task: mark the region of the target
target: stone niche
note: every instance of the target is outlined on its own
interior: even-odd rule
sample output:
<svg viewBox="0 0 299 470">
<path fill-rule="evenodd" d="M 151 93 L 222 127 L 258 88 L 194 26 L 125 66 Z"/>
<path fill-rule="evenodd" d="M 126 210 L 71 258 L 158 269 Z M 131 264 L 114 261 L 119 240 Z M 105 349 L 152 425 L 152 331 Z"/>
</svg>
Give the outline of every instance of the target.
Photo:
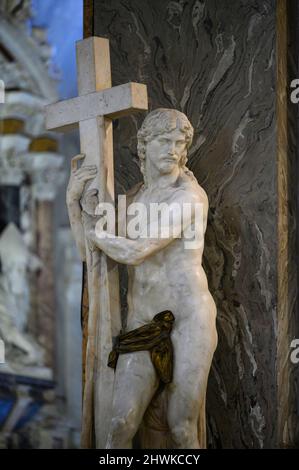
<svg viewBox="0 0 299 470">
<path fill-rule="evenodd" d="M 148 84 L 150 110 L 159 107 L 177 108 L 187 114 L 196 130 L 188 164 L 209 196 L 210 206 L 204 263 L 212 293 L 217 304 L 219 343 L 209 380 L 207 405 L 208 445 L 212 448 L 267 448 L 296 446 L 298 419 L 296 403 L 298 369 L 289 361 L 291 339 L 298 336 L 295 252 L 295 230 L 296 208 L 295 204 L 296 172 L 295 159 L 297 131 L 295 118 L 296 110 L 290 103 L 288 93 L 290 78 L 296 77 L 297 53 L 295 46 L 296 2 L 277 0 L 205 0 L 176 1 L 158 0 L 99 0 L 95 2 L 85 0 L 85 36 L 96 35 L 110 39 L 113 85 L 134 81 Z M 114 144 L 117 193 L 123 193 L 141 179 L 136 150 L 136 133 L 144 116 L 137 115 L 114 122 Z"/>
</svg>

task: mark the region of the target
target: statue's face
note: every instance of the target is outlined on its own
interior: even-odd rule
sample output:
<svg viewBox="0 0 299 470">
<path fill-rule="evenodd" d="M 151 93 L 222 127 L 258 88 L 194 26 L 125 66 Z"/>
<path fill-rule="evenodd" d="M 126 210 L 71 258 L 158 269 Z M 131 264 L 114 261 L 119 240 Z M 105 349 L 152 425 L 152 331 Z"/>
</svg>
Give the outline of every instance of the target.
<svg viewBox="0 0 299 470">
<path fill-rule="evenodd" d="M 162 174 L 168 174 L 174 172 L 179 165 L 183 156 L 186 152 L 186 141 L 184 133 L 178 129 L 173 130 L 157 136 L 156 136 L 146 144 L 146 163 L 152 165 Z"/>
</svg>

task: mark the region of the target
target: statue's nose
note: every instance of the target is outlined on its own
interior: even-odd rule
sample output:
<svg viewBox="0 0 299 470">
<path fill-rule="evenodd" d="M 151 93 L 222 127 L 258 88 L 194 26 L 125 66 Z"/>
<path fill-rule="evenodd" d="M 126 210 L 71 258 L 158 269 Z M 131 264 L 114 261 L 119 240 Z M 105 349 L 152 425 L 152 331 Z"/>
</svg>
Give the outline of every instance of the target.
<svg viewBox="0 0 299 470">
<path fill-rule="evenodd" d="M 175 153 L 175 143 L 173 142 L 169 144 L 168 153 L 172 155 Z"/>
</svg>

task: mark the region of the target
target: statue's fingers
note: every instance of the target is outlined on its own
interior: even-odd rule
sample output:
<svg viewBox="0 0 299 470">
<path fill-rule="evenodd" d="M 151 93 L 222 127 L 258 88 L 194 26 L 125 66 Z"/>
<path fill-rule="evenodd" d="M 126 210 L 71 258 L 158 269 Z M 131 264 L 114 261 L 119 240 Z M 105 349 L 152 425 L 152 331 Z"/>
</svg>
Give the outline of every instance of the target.
<svg viewBox="0 0 299 470">
<path fill-rule="evenodd" d="M 86 176 L 88 176 L 95 177 L 97 173 L 96 169 L 91 169 L 82 171 L 80 170 L 82 169 L 78 170 L 74 173 L 74 177 L 77 177 L 75 178 L 80 180 Z"/>
<path fill-rule="evenodd" d="M 92 196 L 97 196 L 98 194 L 98 189 L 94 188 L 90 190 L 85 194 Z"/>
<path fill-rule="evenodd" d="M 89 180 L 95 178 L 96 174 L 84 174 L 79 177 L 77 178 L 81 181 L 85 181 L 84 182 Z"/>
<path fill-rule="evenodd" d="M 92 177 L 96 176 L 97 172 L 96 170 L 88 170 L 84 171 L 79 171 L 73 175 L 79 178 L 80 178 L 84 177 L 88 175 L 89 176 L 94 176 Z"/>
<path fill-rule="evenodd" d="M 82 167 L 74 171 L 74 176 L 88 173 L 96 173 L 97 171 L 97 167 L 94 165 L 90 166 L 88 166 Z"/>
<path fill-rule="evenodd" d="M 82 166 L 76 170 L 74 171 L 80 172 L 92 169 L 92 170 L 97 169 L 96 165 L 85 165 L 83 166 Z"/>
<path fill-rule="evenodd" d="M 93 171 L 91 172 L 97 171 L 97 167 L 95 165 L 91 165 L 89 166 L 85 166 L 81 168 L 77 171 L 81 171 L 82 173 L 86 172 L 90 172 Z"/>
<path fill-rule="evenodd" d="M 76 155 L 76 156 L 72 158 L 71 163 L 71 171 L 76 171 L 78 168 L 78 161 L 79 161 L 85 158 L 85 154 L 80 154 Z"/>
</svg>

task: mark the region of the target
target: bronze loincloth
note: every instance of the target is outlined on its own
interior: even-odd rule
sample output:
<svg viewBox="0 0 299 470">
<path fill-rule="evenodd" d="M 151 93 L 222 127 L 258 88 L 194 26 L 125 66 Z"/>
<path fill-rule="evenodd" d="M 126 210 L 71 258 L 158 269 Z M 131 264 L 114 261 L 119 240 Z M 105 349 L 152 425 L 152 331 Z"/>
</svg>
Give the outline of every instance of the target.
<svg viewBox="0 0 299 470">
<path fill-rule="evenodd" d="M 133 330 L 127 333 L 122 333 L 116 338 L 116 342 L 112 350 L 109 355 L 108 362 L 108 366 L 115 369 L 119 354 L 122 354 L 139 351 L 150 351 L 151 359 L 160 380 L 165 384 L 172 382 L 173 368 L 173 349 L 170 335 L 175 318 L 171 311 L 165 310 L 155 315 L 152 321 L 147 324 Z"/>
</svg>

